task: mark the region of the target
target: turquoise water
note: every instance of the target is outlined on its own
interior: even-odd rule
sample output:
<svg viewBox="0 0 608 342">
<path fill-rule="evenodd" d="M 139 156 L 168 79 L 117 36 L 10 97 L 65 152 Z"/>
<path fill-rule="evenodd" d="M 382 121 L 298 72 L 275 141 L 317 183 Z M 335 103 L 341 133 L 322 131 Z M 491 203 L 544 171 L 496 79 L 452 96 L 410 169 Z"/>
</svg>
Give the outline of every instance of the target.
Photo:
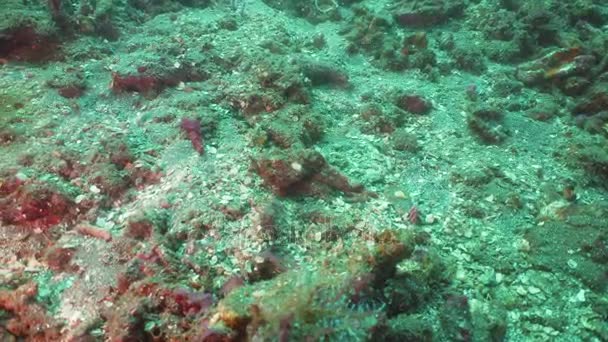
<svg viewBox="0 0 608 342">
<path fill-rule="evenodd" d="M 0 341 L 608 341 L 608 64 L 608 6 L 604 1 L 444 0 L 180 0 L 5 0 L 0 12 Z"/>
</svg>

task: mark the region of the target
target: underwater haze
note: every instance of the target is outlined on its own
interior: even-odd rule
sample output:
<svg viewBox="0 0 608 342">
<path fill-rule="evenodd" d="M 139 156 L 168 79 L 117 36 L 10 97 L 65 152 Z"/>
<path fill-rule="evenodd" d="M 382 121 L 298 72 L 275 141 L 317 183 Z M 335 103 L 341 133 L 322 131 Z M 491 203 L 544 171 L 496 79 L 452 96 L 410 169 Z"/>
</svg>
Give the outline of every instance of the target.
<svg viewBox="0 0 608 342">
<path fill-rule="evenodd" d="M 0 341 L 132 342 L 331 341 L 453 342 L 608 341 L 608 0 L 3 0 L 0 9 Z"/>
</svg>

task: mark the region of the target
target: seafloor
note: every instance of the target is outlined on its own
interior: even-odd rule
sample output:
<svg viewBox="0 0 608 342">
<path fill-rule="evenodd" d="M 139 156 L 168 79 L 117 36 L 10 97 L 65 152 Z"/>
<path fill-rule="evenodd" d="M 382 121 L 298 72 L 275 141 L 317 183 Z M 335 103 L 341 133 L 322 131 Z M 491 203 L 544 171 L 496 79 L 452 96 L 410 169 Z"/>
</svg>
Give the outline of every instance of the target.
<svg viewBox="0 0 608 342">
<path fill-rule="evenodd" d="M 176 0 L 2 0 L 0 18 L 0 341 L 608 341 L 608 3 L 604 0 Z"/>
</svg>

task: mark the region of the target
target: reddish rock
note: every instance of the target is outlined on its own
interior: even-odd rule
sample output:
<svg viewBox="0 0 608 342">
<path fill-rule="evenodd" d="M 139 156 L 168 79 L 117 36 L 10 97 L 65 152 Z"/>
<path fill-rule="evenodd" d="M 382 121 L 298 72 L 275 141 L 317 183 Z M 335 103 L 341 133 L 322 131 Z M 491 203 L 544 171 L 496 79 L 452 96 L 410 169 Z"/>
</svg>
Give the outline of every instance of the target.
<svg viewBox="0 0 608 342">
<path fill-rule="evenodd" d="M 45 256 L 45 260 L 50 269 L 57 271 L 74 271 L 78 269 L 78 266 L 70 264 L 76 250 L 75 248 L 65 248 L 61 247 L 53 246 L 46 252 Z"/>
<path fill-rule="evenodd" d="M 576 106 L 572 110 L 573 114 L 583 114 L 588 115 L 595 114 L 608 109 L 608 83 L 600 83 L 588 92 Z"/>
<path fill-rule="evenodd" d="M 321 196 L 326 195 L 334 191 L 340 191 L 346 194 L 363 193 L 365 188 L 358 184 L 351 184 L 347 177 L 346 177 L 329 165 L 321 154 L 313 150 L 300 150 L 294 152 L 286 153 L 268 158 L 261 158 L 253 161 L 252 167 L 254 171 L 258 173 L 268 187 L 278 196 L 291 196 L 306 195 Z"/>
<path fill-rule="evenodd" d="M 229 293 L 238 288 L 244 285 L 244 281 L 242 277 L 238 276 L 234 275 L 236 276 L 231 276 L 222 287 L 221 290 L 221 294 L 226 297 Z"/>
<path fill-rule="evenodd" d="M 6 316 L 3 320 L 3 327 L 14 337 L 21 338 L 30 341 L 61 341 L 60 324 L 48 317 L 44 308 L 36 304 L 34 299 L 37 294 L 37 285 L 32 282 L 25 284 L 14 290 L 0 290 L 0 309 Z"/>
<path fill-rule="evenodd" d="M 32 27 L 25 26 L 11 29 L 11 30 L 0 32 L 0 58 L 11 60 L 30 62 L 42 62 L 53 58 L 56 54 L 59 45 L 52 37 L 44 35 L 38 32 Z"/>
<path fill-rule="evenodd" d="M 400 108 L 408 112 L 415 114 L 427 114 L 432 108 L 431 103 L 420 96 L 416 95 L 403 95 L 398 97 L 396 105 Z"/>
<path fill-rule="evenodd" d="M 178 311 L 177 313 L 183 316 L 194 316 L 203 313 L 213 305 L 213 298 L 211 294 L 202 292 L 196 292 L 185 289 L 179 288 L 169 293 L 166 300 L 174 301 L 177 305 Z"/>
<path fill-rule="evenodd" d="M 60 223 L 74 218 L 76 213 L 76 205 L 68 198 L 64 195 L 44 185 L 32 184 L 20 184 L 19 181 L 14 181 L 2 189 L 3 197 L 0 193 L 0 221 L 5 224 L 29 228 L 47 229 Z"/>
<path fill-rule="evenodd" d="M 201 124 L 200 120 L 196 119 L 183 118 L 181 124 L 181 128 L 187 135 L 192 144 L 193 148 L 201 155 L 204 154 L 204 150 L 203 139 L 201 129 Z"/>
<path fill-rule="evenodd" d="M 156 77 L 148 75 L 129 75 L 123 76 L 117 73 L 112 73 L 112 81 L 110 87 L 113 91 L 118 93 L 125 92 L 135 92 L 147 94 L 154 93 L 161 90 L 162 84 Z"/>
<path fill-rule="evenodd" d="M 142 220 L 134 221 L 129 222 L 127 226 L 127 230 L 125 233 L 126 236 L 136 239 L 143 240 L 149 239 L 152 235 L 154 226 L 149 220 L 143 219 Z"/>
<path fill-rule="evenodd" d="M 441 24 L 451 19 L 461 15 L 465 7 L 464 1 L 434 0 L 421 0 L 419 1 L 402 1 L 397 3 L 394 13 L 395 22 L 400 25 L 411 28 L 419 28 L 430 27 Z"/>
<path fill-rule="evenodd" d="M 77 86 L 64 86 L 66 87 L 59 88 L 58 91 L 59 95 L 60 95 L 65 98 L 71 99 L 81 97 L 84 91 L 85 90 L 81 87 Z"/>
<path fill-rule="evenodd" d="M 435 13 L 429 12 L 405 12 L 405 13 L 396 14 L 395 18 L 397 23 L 402 26 L 417 28 L 432 26 L 444 20 L 445 18 Z"/>
<path fill-rule="evenodd" d="M 558 79 L 564 79 L 568 77 L 579 75 L 583 75 L 590 71 L 595 62 L 595 57 L 588 55 L 583 55 L 580 47 L 573 47 L 571 48 L 559 49 L 551 52 L 539 58 L 518 66 L 516 73 L 516 78 L 526 84 L 533 85 Z"/>
</svg>

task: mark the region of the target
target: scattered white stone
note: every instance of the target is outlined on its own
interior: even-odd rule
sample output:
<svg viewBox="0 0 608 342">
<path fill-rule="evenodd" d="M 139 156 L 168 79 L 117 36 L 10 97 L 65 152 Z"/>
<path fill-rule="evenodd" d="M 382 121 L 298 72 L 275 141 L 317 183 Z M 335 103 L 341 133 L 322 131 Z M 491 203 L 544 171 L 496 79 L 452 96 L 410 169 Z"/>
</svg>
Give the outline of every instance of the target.
<svg viewBox="0 0 608 342">
<path fill-rule="evenodd" d="M 497 284 L 500 284 L 504 278 L 504 275 L 501 273 L 497 272 L 495 275 L 495 280 Z"/>
<path fill-rule="evenodd" d="M 320 232 L 316 232 L 314 236 L 314 238 L 316 242 L 320 242 L 322 238 L 322 232 L 318 231 Z"/>
<path fill-rule="evenodd" d="M 570 299 L 570 302 L 578 302 L 582 303 L 586 301 L 585 290 L 583 289 L 581 289 L 577 294 Z"/>
<path fill-rule="evenodd" d="M 398 190 L 394 192 L 394 197 L 396 198 L 403 199 L 407 198 L 406 194 L 402 191 L 400 190 Z"/>
<path fill-rule="evenodd" d="M 467 279 L 467 275 L 465 270 L 464 269 L 459 267 L 456 272 L 455 277 L 457 279 L 462 281 L 466 279 Z"/>
<path fill-rule="evenodd" d="M 522 238 L 516 242 L 516 246 L 515 246 L 519 251 L 524 252 L 529 252 L 531 248 L 530 244 L 528 240 Z"/>
<path fill-rule="evenodd" d="M 538 288 L 533 286 L 529 286 L 527 290 L 530 294 L 537 294 L 541 292 L 542 291 Z"/>
<path fill-rule="evenodd" d="M 90 192 L 91 192 L 95 194 L 98 194 L 102 191 L 95 185 L 93 185 L 89 188 Z"/>
<path fill-rule="evenodd" d="M 568 259 L 567 264 L 570 268 L 575 269 L 579 266 L 578 265 L 577 262 L 572 259 Z"/>
<path fill-rule="evenodd" d="M 559 332 L 552 328 L 547 326 L 546 326 L 544 327 L 543 328 L 543 332 L 545 332 L 547 334 L 552 335 L 554 336 L 558 334 Z"/>
<path fill-rule="evenodd" d="M 527 293 L 526 289 L 522 286 L 517 286 L 516 289 L 515 289 L 518 294 L 523 296 L 527 295 Z"/>
<path fill-rule="evenodd" d="M 433 223 L 437 222 L 437 217 L 435 215 L 431 214 L 427 214 L 425 217 L 425 223 L 428 224 L 435 224 Z"/>
<path fill-rule="evenodd" d="M 303 167 L 302 166 L 300 163 L 296 162 L 292 162 L 291 164 L 291 168 L 296 171 L 299 172 L 301 172 Z"/>
</svg>

